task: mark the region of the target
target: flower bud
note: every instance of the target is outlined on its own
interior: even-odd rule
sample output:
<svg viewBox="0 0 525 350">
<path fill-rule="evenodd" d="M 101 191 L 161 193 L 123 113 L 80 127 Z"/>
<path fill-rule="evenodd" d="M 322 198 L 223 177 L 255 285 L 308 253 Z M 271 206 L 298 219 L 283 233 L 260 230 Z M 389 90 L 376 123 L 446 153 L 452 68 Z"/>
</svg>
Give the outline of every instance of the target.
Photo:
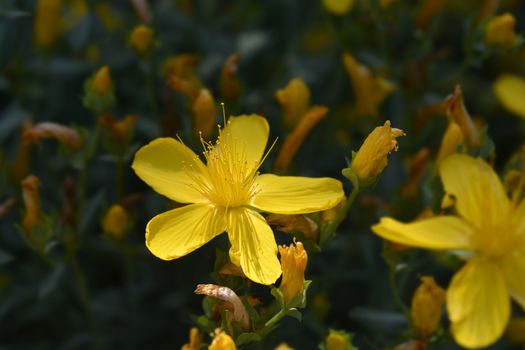
<svg viewBox="0 0 525 350">
<path fill-rule="evenodd" d="M 44 138 L 51 138 L 56 140 L 63 145 L 73 150 L 77 150 L 81 148 L 83 144 L 82 138 L 76 130 L 53 122 L 43 122 L 33 126 L 25 131 L 23 135 L 23 139 L 27 144 L 38 142 Z"/>
<path fill-rule="evenodd" d="M 344 15 L 350 11 L 354 4 L 354 0 L 323 0 L 323 5 L 326 10 L 335 15 Z"/>
<path fill-rule="evenodd" d="M 22 226 L 25 231 L 29 234 L 33 231 L 33 229 L 40 221 L 41 212 L 40 197 L 39 189 L 40 185 L 40 181 L 37 177 L 33 175 L 29 175 L 21 182 L 22 190 L 22 196 L 25 207 L 25 213 L 22 222 Z"/>
<path fill-rule="evenodd" d="M 215 332 L 215 334 L 214 338 L 212 342 L 208 348 L 208 350 L 236 350 L 237 348 L 232 338 L 224 332 L 217 329 Z"/>
<path fill-rule="evenodd" d="M 289 346 L 289 345 L 285 343 L 282 343 L 278 345 L 275 349 L 276 350 L 295 350 Z"/>
<path fill-rule="evenodd" d="M 284 304 L 287 305 L 297 296 L 304 291 L 304 286 L 305 280 L 304 275 L 308 259 L 307 254 L 301 242 L 297 242 L 296 245 L 292 244 L 288 246 L 280 246 L 278 247 L 280 255 L 281 267 L 283 272 L 282 275 L 282 280 L 279 288 L 281 291 L 283 296 Z"/>
<path fill-rule="evenodd" d="M 486 27 L 485 32 L 485 40 L 487 44 L 492 45 L 498 45 L 506 47 L 510 46 L 516 42 L 517 36 L 515 29 L 516 21 L 513 15 L 509 13 L 505 13 L 505 14 L 495 17 L 489 21 Z"/>
<path fill-rule="evenodd" d="M 223 66 L 221 71 L 221 75 L 219 81 L 219 87 L 221 95 L 225 101 L 231 104 L 235 103 L 238 99 L 241 93 L 242 88 L 240 79 L 238 73 L 238 68 L 239 62 L 241 57 L 239 53 L 234 53 L 228 57 Z"/>
<path fill-rule="evenodd" d="M 445 100 L 444 103 L 446 113 L 450 120 L 454 121 L 460 128 L 469 146 L 474 147 L 479 147 L 481 142 L 478 130 L 474 124 L 465 106 L 461 88 L 458 84 L 453 94 L 448 96 Z"/>
<path fill-rule="evenodd" d="M 308 109 L 310 104 L 310 90 L 302 78 L 295 78 L 290 81 L 286 87 L 277 91 L 275 95 L 281 107 L 284 124 L 288 127 L 292 127 L 298 124 L 301 119 Z"/>
<path fill-rule="evenodd" d="M 446 130 L 443 136 L 441 143 L 436 160 L 437 169 L 446 157 L 456 153 L 458 146 L 462 144 L 464 140 L 463 134 L 458 124 L 453 121 L 450 121 Z"/>
<path fill-rule="evenodd" d="M 92 79 L 90 86 L 93 92 L 94 92 L 100 96 L 106 95 L 110 90 L 113 86 L 113 82 L 110 73 L 109 66 L 103 66 L 96 72 Z"/>
<path fill-rule="evenodd" d="M 109 235 L 118 240 L 120 240 L 124 238 L 128 227 L 129 219 L 128 215 L 125 210 L 122 206 L 118 204 L 114 204 L 107 212 L 102 222 L 102 227 L 104 232 Z"/>
<path fill-rule="evenodd" d="M 347 52 L 343 56 L 343 63 L 348 74 L 351 79 L 353 91 L 356 99 L 358 113 L 363 116 L 379 117 L 379 107 L 383 101 L 394 89 L 394 85 L 383 78 L 379 76 L 374 76 L 369 69 L 369 68 L 357 62 L 355 58 Z"/>
<path fill-rule="evenodd" d="M 197 133 L 202 132 L 202 134 L 206 139 L 210 136 L 216 124 L 216 116 L 217 112 L 216 105 L 214 99 L 209 90 L 205 89 L 201 89 L 198 95 L 193 104 L 194 120 L 194 133 L 199 134 Z"/>
<path fill-rule="evenodd" d="M 328 108 L 321 106 L 312 106 L 307 112 L 293 130 L 287 137 L 281 148 L 274 165 L 274 169 L 278 171 L 286 169 L 304 141 L 306 137 L 310 132 L 328 113 Z"/>
<path fill-rule="evenodd" d="M 356 350 L 354 346 L 352 345 L 351 340 L 351 335 L 343 331 L 337 331 L 331 329 L 328 335 L 325 340 L 325 350 Z"/>
<path fill-rule="evenodd" d="M 62 8 L 62 0 L 39 0 L 36 6 L 34 24 L 34 32 L 35 42 L 37 46 L 43 49 L 49 49 L 55 43 L 60 31 L 60 19 Z"/>
<path fill-rule="evenodd" d="M 103 66 L 91 77 L 84 83 L 84 90 L 85 94 L 83 100 L 84 106 L 94 112 L 99 113 L 106 111 L 115 105 L 116 101 L 114 90 L 114 86 L 108 66 Z"/>
<path fill-rule="evenodd" d="M 201 349 L 202 341 L 202 336 L 199 331 L 196 327 L 192 327 L 190 330 L 189 335 L 189 343 L 183 345 L 181 350 L 199 350 Z"/>
<path fill-rule="evenodd" d="M 381 173 L 388 163 L 388 155 L 393 151 L 397 150 L 398 145 L 396 138 L 406 135 L 401 129 L 391 128 L 391 121 L 386 121 L 384 125 L 375 128 L 367 137 L 359 150 L 355 155 L 351 163 L 350 167 L 357 177 L 360 182 L 366 183 L 375 180 Z"/>
<path fill-rule="evenodd" d="M 414 293 L 411 305 L 411 319 L 413 327 L 419 332 L 421 339 L 427 339 L 437 328 L 442 314 L 442 310 L 445 299 L 445 291 L 437 285 L 433 277 L 425 276 L 421 278 L 421 283 Z"/>
<path fill-rule="evenodd" d="M 130 35 L 129 41 L 131 45 L 139 55 L 145 54 L 150 47 L 152 43 L 154 35 L 153 30 L 149 27 L 145 25 L 139 25 L 134 28 Z"/>
</svg>

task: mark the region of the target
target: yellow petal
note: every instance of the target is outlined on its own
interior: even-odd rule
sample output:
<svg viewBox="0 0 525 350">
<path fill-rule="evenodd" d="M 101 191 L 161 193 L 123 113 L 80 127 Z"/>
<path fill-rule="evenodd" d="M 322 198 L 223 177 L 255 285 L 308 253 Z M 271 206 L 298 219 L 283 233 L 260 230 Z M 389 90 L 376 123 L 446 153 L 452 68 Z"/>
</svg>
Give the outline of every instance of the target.
<svg viewBox="0 0 525 350">
<path fill-rule="evenodd" d="M 224 212 L 208 204 L 193 204 L 168 211 L 158 215 L 150 220 L 146 228 L 146 244 L 149 250 L 156 256 L 164 260 L 172 260 L 183 256 L 198 248 L 225 230 Z"/>
<path fill-rule="evenodd" d="M 373 232 L 388 240 L 410 246 L 433 249 L 467 249 L 470 245 L 470 241 L 469 237 L 473 234 L 473 230 L 465 221 L 453 216 L 441 216 L 405 224 L 388 217 L 382 218 L 379 224 L 372 226 Z"/>
<path fill-rule="evenodd" d="M 523 277 L 525 274 L 525 251 L 515 253 L 517 254 L 507 257 L 504 261 L 503 265 L 503 270 L 506 278 L 509 291 L 510 295 L 525 309 L 525 280 Z"/>
<path fill-rule="evenodd" d="M 157 192 L 174 200 L 181 203 L 198 203 L 208 201 L 199 189 L 203 186 L 208 183 L 206 167 L 193 151 L 177 140 L 170 138 L 159 138 L 144 146 L 137 152 L 132 166 L 138 176 L 149 185 Z"/>
<path fill-rule="evenodd" d="M 245 115 L 229 118 L 226 125 L 222 131 L 215 151 L 231 154 L 233 163 L 232 166 L 243 171 L 248 175 L 258 168 L 267 143 L 269 132 L 269 126 L 266 119 L 256 114 Z"/>
<path fill-rule="evenodd" d="M 494 91 L 501 104 L 509 111 L 525 118 L 525 99 L 522 97 L 525 96 L 525 80 L 515 75 L 507 74 L 500 76 L 494 84 Z"/>
<path fill-rule="evenodd" d="M 262 216 L 254 211 L 241 208 L 229 210 L 228 221 L 228 234 L 231 245 L 230 252 L 230 256 L 233 262 L 238 263 L 247 277 L 254 282 L 266 285 L 273 284 L 281 274 L 281 267 L 277 255 L 277 247 L 273 232 Z"/>
<path fill-rule="evenodd" d="M 503 333 L 508 322 L 510 314 L 510 298 L 502 271 L 493 261 L 487 259 L 475 258 L 470 261 L 454 276 L 447 292 L 447 306 L 453 335 L 458 343 L 464 347 L 471 348 L 485 347 L 495 342 Z"/>
<path fill-rule="evenodd" d="M 521 235 L 521 237 L 525 237 L 525 199 L 523 199 L 519 205 L 515 210 L 513 216 L 517 234 Z"/>
<path fill-rule="evenodd" d="M 510 211 L 510 204 L 502 185 L 498 177 L 490 166 L 482 160 L 461 154 L 456 154 L 445 159 L 440 166 L 440 172 L 445 191 L 456 198 L 456 208 L 460 215 L 476 227 L 496 227 L 500 226 L 502 222 L 507 222 Z"/>
<path fill-rule="evenodd" d="M 334 207 L 344 198 L 344 194 L 341 182 L 332 178 L 316 178 L 285 176 L 279 176 L 271 174 L 265 174 L 258 176 L 255 180 L 254 186 L 256 193 L 252 199 L 251 205 L 263 211 L 280 214 L 294 214 L 309 213 L 328 209 Z"/>
</svg>

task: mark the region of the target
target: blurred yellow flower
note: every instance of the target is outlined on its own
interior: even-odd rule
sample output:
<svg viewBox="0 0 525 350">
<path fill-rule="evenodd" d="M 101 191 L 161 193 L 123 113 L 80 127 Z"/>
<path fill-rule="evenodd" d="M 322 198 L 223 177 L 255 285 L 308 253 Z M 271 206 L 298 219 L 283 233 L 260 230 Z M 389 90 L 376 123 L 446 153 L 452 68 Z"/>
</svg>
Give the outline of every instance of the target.
<svg viewBox="0 0 525 350">
<path fill-rule="evenodd" d="M 113 87 L 113 82 L 111 76 L 110 71 L 108 66 L 103 66 L 96 72 L 91 81 L 90 87 L 93 92 L 100 96 L 106 95 Z"/>
<path fill-rule="evenodd" d="M 285 343 L 282 343 L 278 345 L 275 349 L 276 350 L 295 350 L 289 346 L 289 345 Z"/>
<path fill-rule="evenodd" d="M 131 45 L 136 51 L 137 53 L 141 55 L 146 53 L 152 43 L 154 34 L 152 29 L 145 25 L 139 25 L 134 28 L 130 35 L 129 42 L 130 40 Z"/>
<path fill-rule="evenodd" d="M 60 31 L 60 20 L 62 9 L 62 0 L 39 0 L 36 5 L 34 21 L 34 36 L 37 46 L 43 49 L 48 49 L 55 43 Z"/>
<path fill-rule="evenodd" d="M 488 44 L 505 46 L 509 46 L 513 44 L 517 40 L 517 35 L 515 31 L 515 27 L 516 21 L 513 15 L 509 13 L 505 13 L 505 14 L 495 17 L 489 21 L 486 27 L 485 32 L 485 40 Z"/>
<path fill-rule="evenodd" d="M 236 350 L 237 348 L 235 344 L 235 343 L 231 337 L 222 331 L 216 330 L 214 338 L 212 342 L 208 348 L 208 350 Z"/>
<path fill-rule="evenodd" d="M 290 81 L 286 87 L 277 91 L 275 95 L 277 100 L 281 106 L 283 122 L 288 127 L 293 127 L 299 122 L 308 109 L 310 104 L 310 90 L 302 78 L 295 78 Z"/>
<path fill-rule="evenodd" d="M 331 12 L 332 14 L 339 15 L 343 15 L 349 12 L 353 6 L 354 4 L 354 0 L 322 0 L 323 5 L 327 11 Z"/>
<path fill-rule="evenodd" d="M 281 256 L 281 265 L 283 273 L 282 281 L 280 287 L 279 287 L 283 295 L 284 303 L 286 306 L 293 299 L 301 293 L 303 292 L 305 279 L 304 274 L 308 260 L 308 256 L 301 242 L 288 246 L 279 246 L 279 252 Z"/>
<path fill-rule="evenodd" d="M 427 339 L 437 328 L 442 314 L 442 310 L 445 300 L 445 292 L 441 287 L 437 285 L 433 277 L 427 276 L 423 276 L 421 279 L 421 283 L 414 293 L 411 304 L 411 319 L 413 327 L 419 332 L 421 339 Z"/>
<path fill-rule="evenodd" d="M 350 166 L 353 171 L 356 175 L 359 181 L 366 182 L 372 181 L 379 176 L 388 163 L 388 156 L 392 151 L 397 150 L 398 145 L 396 138 L 405 135 L 402 129 L 392 128 L 390 121 L 386 121 L 384 125 L 376 127 L 367 137 L 353 159 Z"/>
<path fill-rule="evenodd" d="M 525 80 L 519 76 L 508 74 L 504 74 L 497 79 L 493 87 L 495 93 L 501 104 L 509 111 L 521 117 L 525 118 Z"/>
<path fill-rule="evenodd" d="M 126 233 L 129 221 L 128 215 L 124 208 L 118 204 L 113 204 L 107 212 L 102 222 L 102 228 L 105 233 L 110 235 L 114 238 L 118 240 L 123 239 Z"/>
<path fill-rule="evenodd" d="M 199 350 L 201 349 L 202 341 L 202 336 L 199 331 L 196 327 L 192 327 L 190 330 L 189 335 L 189 343 L 184 344 L 181 349 L 182 350 Z"/>
<path fill-rule="evenodd" d="M 216 125 L 217 111 L 217 107 L 214 99 L 212 95 L 208 89 L 201 89 L 197 97 L 194 102 L 192 107 L 194 114 L 194 124 L 193 128 L 195 135 L 202 131 L 202 135 L 206 138 L 210 136 L 214 129 Z"/>
<path fill-rule="evenodd" d="M 331 329 L 328 335 L 325 340 L 325 350 L 355 350 L 351 342 L 350 334 L 346 333 L 347 332 L 338 331 Z"/>
<path fill-rule="evenodd" d="M 40 197 L 39 186 L 40 188 L 40 182 L 38 178 L 33 175 L 29 175 L 21 182 L 22 190 L 22 198 L 24 203 L 25 209 L 24 218 L 23 216 L 22 225 L 23 229 L 30 235 L 33 229 L 40 221 L 41 212 Z"/>
<path fill-rule="evenodd" d="M 455 197 L 455 208 L 459 216 L 439 216 L 407 224 L 402 223 L 390 218 L 382 218 L 379 224 L 373 226 L 372 230 L 377 234 L 389 240 L 406 245 L 430 249 L 449 249 L 466 259 L 466 263 L 454 277 L 447 291 L 446 300 L 453 335 L 459 344 L 468 348 L 478 348 L 487 346 L 495 342 L 503 333 L 510 317 L 510 297 L 514 298 L 520 305 L 525 306 L 525 247 L 525 200 L 519 202 L 509 200 L 499 179 L 490 166 L 482 160 L 465 155 L 457 154 L 445 159 L 439 168 L 444 188 L 446 193 Z"/>
<path fill-rule="evenodd" d="M 379 117 L 379 108 L 384 99 L 394 90 L 394 85 L 382 77 L 373 75 L 369 68 L 361 64 L 349 53 L 345 53 L 343 56 L 343 62 L 346 70 L 351 79 L 353 90 L 356 100 L 358 113 L 363 116 Z"/>
<path fill-rule="evenodd" d="M 258 169 L 261 164 L 269 133 L 269 127 L 265 118 L 257 115 L 230 117 L 215 144 L 204 142 L 206 148 L 204 154 L 207 161 L 206 165 L 187 147 L 180 141 L 170 138 L 160 138 L 143 147 L 136 153 L 133 168 L 138 176 L 160 193 L 177 202 L 192 204 L 163 213 L 151 219 L 146 228 L 146 245 L 154 255 L 165 260 L 176 259 L 193 251 L 224 231 L 227 231 L 231 247 L 229 252 L 231 261 L 241 267 L 248 278 L 260 284 L 273 284 L 282 273 L 277 254 L 277 247 L 272 230 L 258 211 L 285 214 L 298 214 L 320 211 L 335 206 L 344 195 L 341 182 L 331 178 L 312 178 L 267 174 L 259 175 Z"/>
<path fill-rule="evenodd" d="M 453 154 L 457 153 L 457 147 L 463 143 L 464 137 L 461 129 L 458 124 L 453 121 L 450 121 L 441 141 L 441 143 L 436 160 L 437 168 L 442 163 L 444 159 Z"/>
</svg>

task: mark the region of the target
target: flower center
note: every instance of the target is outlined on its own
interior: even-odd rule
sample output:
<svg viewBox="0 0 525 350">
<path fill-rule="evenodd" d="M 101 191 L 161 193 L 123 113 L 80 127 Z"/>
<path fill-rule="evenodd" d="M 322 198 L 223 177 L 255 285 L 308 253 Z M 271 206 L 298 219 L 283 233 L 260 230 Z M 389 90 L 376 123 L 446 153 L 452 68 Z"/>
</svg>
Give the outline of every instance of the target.
<svg viewBox="0 0 525 350">
<path fill-rule="evenodd" d="M 515 234 L 516 230 L 510 225 L 506 226 L 476 228 L 479 230 L 472 237 L 475 250 L 486 256 L 497 258 L 507 256 L 513 253 L 520 245 L 522 240 L 519 234 Z"/>
</svg>

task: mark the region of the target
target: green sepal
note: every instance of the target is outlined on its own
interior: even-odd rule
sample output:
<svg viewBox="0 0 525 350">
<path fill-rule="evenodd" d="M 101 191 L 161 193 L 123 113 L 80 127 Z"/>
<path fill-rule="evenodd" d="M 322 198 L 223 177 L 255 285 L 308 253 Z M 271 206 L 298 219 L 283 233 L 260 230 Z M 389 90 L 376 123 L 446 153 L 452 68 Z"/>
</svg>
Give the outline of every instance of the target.
<svg viewBox="0 0 525 350">
<path fill-rule="evenodd" d="M 113 86 L 104 95 L 100 95 L 91 89 L 93 78 L 89 78 L 84 84 L 84 91 L 83 106 L 95 113 L 101 113 L 108 110 L 113 107 L 116 103 L 116 99 Z"/>
</svg>

